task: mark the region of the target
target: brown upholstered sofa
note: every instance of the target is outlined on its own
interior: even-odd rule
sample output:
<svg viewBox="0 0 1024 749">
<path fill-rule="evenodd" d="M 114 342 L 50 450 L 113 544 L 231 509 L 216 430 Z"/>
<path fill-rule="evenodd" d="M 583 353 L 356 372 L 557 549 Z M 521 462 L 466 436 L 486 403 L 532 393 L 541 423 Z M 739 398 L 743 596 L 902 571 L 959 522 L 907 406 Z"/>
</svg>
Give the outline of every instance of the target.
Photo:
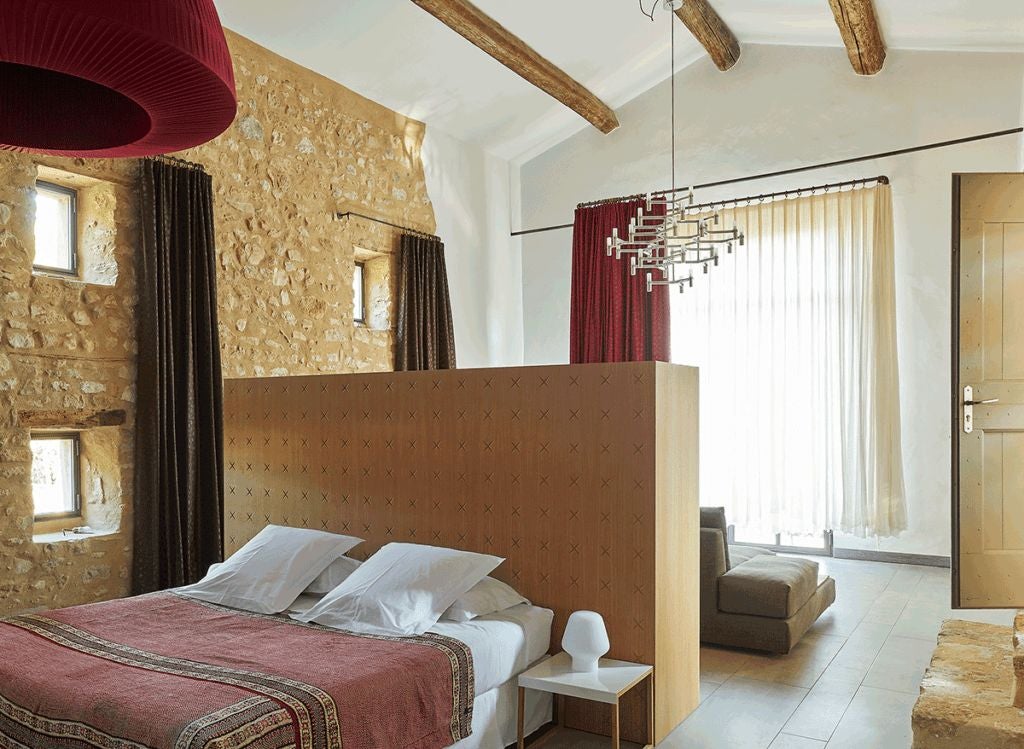
<svg viewBox="0 0 1024 749">
<path fill-rule="evenodd" d="M 724 508 L 702 508 L 700 536 L 701 552 L 701 642 L 787 654 L 818 618 L 836 599 L 834 579 L 819 574 L 816 561 L 780 556 L 764 549 L 728 544 Z"/>
</svg>

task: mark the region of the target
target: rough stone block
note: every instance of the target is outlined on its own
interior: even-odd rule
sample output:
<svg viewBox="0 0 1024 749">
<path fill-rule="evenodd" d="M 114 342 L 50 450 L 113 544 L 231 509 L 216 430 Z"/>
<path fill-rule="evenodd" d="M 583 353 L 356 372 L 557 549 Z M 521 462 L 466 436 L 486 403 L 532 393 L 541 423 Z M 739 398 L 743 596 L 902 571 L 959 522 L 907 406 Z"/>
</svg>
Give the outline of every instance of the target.
<svg viewBox="0 0 1024 749">
<path fill-rule="evenodd" d="M 1011 704 L 1011 690 L 1014 683 L 1012 643 L 1012 629 L 1008 627 L 955 620 L 943 622 L 931 663 L 922 682 L 920 695 L 912 713 L 913 749 L 1024 749 L 1024 712 Z"/>
</svg>

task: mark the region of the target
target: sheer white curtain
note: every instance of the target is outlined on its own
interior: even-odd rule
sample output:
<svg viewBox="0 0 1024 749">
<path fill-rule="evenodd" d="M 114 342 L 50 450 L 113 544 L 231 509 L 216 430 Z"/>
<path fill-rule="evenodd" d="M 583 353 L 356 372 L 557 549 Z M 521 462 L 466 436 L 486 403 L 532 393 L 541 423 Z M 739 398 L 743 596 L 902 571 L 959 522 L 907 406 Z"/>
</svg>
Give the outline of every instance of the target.
<svg viewBox="0 0 1024 749">
<path fill-rule="evenodd" d="M 862 535 L 891 536 L 906 528 L 896 351 L 892 210 L 889 186 L 872 187 L 728 209 L 723 212 L 726 227 L 734 223 L 746 232 L 747 242 L 705 275 L 696 270 L 694 288 L 672 295 L 672 361 L 701 367 L 701 504 L 726 506 L 730 522 L 741 528 L 774 533 L 819 534 L 827 528 Z"/>
</svg>

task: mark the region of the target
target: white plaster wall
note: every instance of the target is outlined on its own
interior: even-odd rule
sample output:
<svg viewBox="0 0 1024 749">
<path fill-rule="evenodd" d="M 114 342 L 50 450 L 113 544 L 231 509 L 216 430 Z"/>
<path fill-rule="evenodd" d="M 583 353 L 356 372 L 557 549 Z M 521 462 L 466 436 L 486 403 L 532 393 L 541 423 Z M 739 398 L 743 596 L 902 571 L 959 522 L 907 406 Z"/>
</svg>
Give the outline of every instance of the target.
<svg viewBox="0 0 1024 749">
<path fill-rule="evenodd" d="M 439 236 L 444 240 L 455 333 L 458 365 L 463 368 L 509 366 L 523 364 L 522 266 L 519 240 L 510 237 L 510 211 L 518 209 L 519 192 L 517 167 L 475 145 L 463 142 L 428 126 L 422 153 L 429 195 L 434 207 Z"/>
<path fill-rule="evenodd" d="M 681 181 L 699 183 L 856 156 L 1018 126 L 1021 122 L 1024 86 L 1024 55 L 891 51 L 883 73 L 870 79 L 854 76 L 842 49 L 747 45 L 737 66 L 723 75 L 704 59 L 678 74 L 679 108 L 677 114 Z M 1021 169 L 1021 140 L 1015 136 L 975 144 L 700 192 L 699 200 L 742 195 L 885 173 L 892 179 L 896 244 L 897 308 L 905 468 L 911 528 L 896 540 L 837 538 L 837 545 L 927 554 L 949 554 L 950 456 L 950 183 L 954 171 L 1012 171 Z M 661 188 L 668 185 L 668 82 L 642 94 L 618 111 L 622 127 L 607 137 L 588 129 L 522 166 L 522 228 L 570 222 L 576 202 Z M 523 237 L 524 346 L 527 365 L 567 361 L 571 230 Z"/>
</svg>

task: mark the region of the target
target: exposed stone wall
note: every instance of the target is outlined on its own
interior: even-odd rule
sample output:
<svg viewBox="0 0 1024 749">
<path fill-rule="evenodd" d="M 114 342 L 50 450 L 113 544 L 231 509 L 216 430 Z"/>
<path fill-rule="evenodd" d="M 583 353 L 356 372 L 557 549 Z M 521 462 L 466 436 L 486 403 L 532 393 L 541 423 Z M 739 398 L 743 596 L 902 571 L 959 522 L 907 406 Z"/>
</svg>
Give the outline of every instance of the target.
<svg viewBox="0 0 1024 749">
<path fill-rule="evenodd" d="M 226 376 L 253 376 L 388 370 L 392 365 L 392 334 L 353 326 L 352 283 L 355 247 L 391 254 L 397 232 L 358 218 L 335 219 L 334 213 L 349 209 L 429 232 L 435 227 L 420 156 L 424 127 L 284 59 L 237 35 L 229 35 L 239 93 L 239 112 L 234 126 L 217 140 L 181 155 L 204 164 L 214 177 L 219 261 L 220 324 Z"/>
<path fill-rule="evenodd" d="M 38 157 L 0 152 L 0 615 L 126 595 L 130 573 L 131 492 L 135 363 L 135 249 L 137 245 L 136 161 L 88 161 Z M 214 178 L 221 342 L 225 377 L 386 370 L 392 368 L 392 326 L 357 327 L 352 320 L 352 281 L 356 246 L 386 258 L 395 251 L 396 231 L 355 218 L 336 221 L 334 213 L 351 209 L 432 233 L 435 224 L 420 157 L 424 126 L 375 104 L 230 32 L 239 96 L 239 112 L 234 125 L 217 140 L 178 156 L 204 164 Z M 128 415 L 125 426 L 98 428 L 83 437 L 83 489 L 88 523 L 120 531 L 84 541 L 33 543 L 29 431 L 18 423 L 18 411 L 125 409 Z M 83 197 L 99 214 L 83 220 L 82 230 L 98 248 L 83 268 L 92 284 L 32 275 L 33 235 L 32 188 L 40 164 L 104 181 Z M 376 298 L 393 286 L 390 270 L 377 259 L 373 277 Z"/>
<path fill-rule="evenodd" d="M 125 426 L 104 427 L 89 434 L 83 453 L 82 490 L 86 521 L 106 530 L 130 526 L 131 449 L 135 370 L 135 280 L 133 258 L 137 242 L 135 174 L 136 163 L 127 161 L 74 161 L 0 153 L 0 614 L 28 609 L 66 605 L 122 595 L 127 591 L 131 538 L 125 533 L 54 543 L 34 543 L 29 430 L 20 426 L 18 411 L 99 411 L 124 409 L 128 414 Z M 84 206 L 80 214 L 104 268 L 104 285 L 31 274 L 34 251 L 34 186 L 40 163 L 105 181 L 87 190 L 103 197 Z"/>
</svg>

